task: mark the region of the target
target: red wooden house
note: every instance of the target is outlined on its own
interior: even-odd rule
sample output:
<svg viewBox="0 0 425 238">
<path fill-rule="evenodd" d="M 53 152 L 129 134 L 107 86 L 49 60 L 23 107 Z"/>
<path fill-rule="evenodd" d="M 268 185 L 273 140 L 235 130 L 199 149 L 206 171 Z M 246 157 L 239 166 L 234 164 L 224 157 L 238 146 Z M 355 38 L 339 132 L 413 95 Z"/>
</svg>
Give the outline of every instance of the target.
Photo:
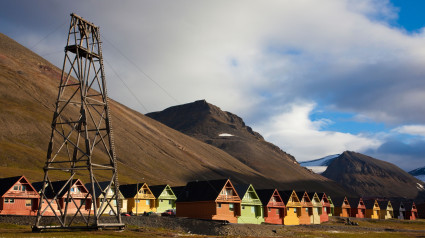
<svg viewBox="0 0 425 238">
<path fill-rule="evenodd" d="M 351 209 L 350 213 L 350 217 L 362 218 L 366 218 L 365 217 L 366 208 L 362 198 L 356 198 L 352 197 L 354 198 L 347 198 L 349 202 Z"/>
<path fill-rule="evenodd" d="M 329 201 L 326 194 L 324 193 L 318 193 L 319 198 L 321 199 L 322 209 L 322 214 L 320 216 L 320 220 L 321 224 L 323 222 L 329 221 L 329 215 L 331 212 L 330 202 Z"/>
<path fill-rule="evenodd" d="M 414 201 L 405 201 L 403 202 L 405 209 L 405 213 L 406 215 L 404 219 L 409 220 L 416 220 L 418 217 L 418 212 L 415 204 Z"/>
<path fill-rule="evenodd" d="M 18 177 L 0 178 L 0 214 L 11 215 L 36 215 L 38 206 L 39 195 L 34 188 L 24 176 L 16 176 Z"/>
<path fill-rule="evenodd" d="M 52 182 L 53 191 L 49 186 L 45 188 L 45 193 L 47 201 L 45 197 L 41 206 L 40 211 L 42 214 L 47 216 L 56 214 L 60 215 L 60 209 L 63 213 L 65 210 L 66 204 L 68 204 L 67 209 L 67 213 L 73 214 L 78 211 L 84 214 L 88 214 L 91 208 L 91 204 L 92 200 L 88 190 L 84 185 L 79 179 L 74 179 L 69 181 L 65 180 Z M 32 184 L 37 191 L 37 192 L 41 193 L 43 184 L 43 182 L 36 182 Z M 61 191 L 59 190 L 66 184 L 66 188 Z M 69 198 L 68 197 L 68 190 L 70 191 Z M 56 200 L 54 197 L 58 193 Z"/>
<path fill-rule="evenodd" d="M 265 223 L 274 224 L 284 224 L 284 220 L 286 209 L 285 210 L 285 205 L 277 189 L 264 189 L 262 190 L 256 190 L 257 194 L 261 201 L 263 206 L 264 212 L 264 221 Z"/>
<path fill-rule="evenodd" d="M 229 179 L 223 179 L 219 180 L 199 181 L 194 181 L 187 183 L 186 187 L 181 191 L 176 200 L 176 216 L 194 218 L 216 220 L 223 220 L 232 223 L 237 223 L 237 219 L 240 214 L 240 209 L 241 200 Z"/>
<path fill-rule="evenodd" d="M 335 215 L 336 216 L 345 217 L 349 217 L 351 213 L 351 207 L 347 197 L 335 197 L 337 198 L 332 198 L 335 208 L 334 207 Z"/>
</svg>

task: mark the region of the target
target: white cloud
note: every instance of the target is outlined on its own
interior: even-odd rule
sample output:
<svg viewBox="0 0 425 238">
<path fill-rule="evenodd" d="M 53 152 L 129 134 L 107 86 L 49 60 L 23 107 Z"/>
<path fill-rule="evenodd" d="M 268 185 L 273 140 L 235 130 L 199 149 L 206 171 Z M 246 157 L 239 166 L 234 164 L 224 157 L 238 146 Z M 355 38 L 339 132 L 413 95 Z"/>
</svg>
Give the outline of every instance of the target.
<svg viewBox="0 0 425 238">
<path fill-rule="evenodd" d="M 279 145 L 286 151 L 295 156 L 298 161 L 305 161 L 320 158 L 328 155 L 341 153 L 346 150 L 363 151 L 370 148 L 375 149 L 383 143 L 380 140 L 366 135 L 357 135 L 332 131 L 322 131 L 323 121 L 327 121 L 327 119 L 322 119 L 318 121 L 311 121 L 308 116 L 314 108 L 315 104 L 311 103 L 299 103 L 289 105 L 284 112 L 264 122 L 258 129 L 264 136 L 266 140 L 271 141 Z"/>
<path fill-rule="evenodd" d="M 394 132 L 411 135 L 425 137 L 425 125 L 405 125 L 393 129 L 392 131 Z"/>
</svg>

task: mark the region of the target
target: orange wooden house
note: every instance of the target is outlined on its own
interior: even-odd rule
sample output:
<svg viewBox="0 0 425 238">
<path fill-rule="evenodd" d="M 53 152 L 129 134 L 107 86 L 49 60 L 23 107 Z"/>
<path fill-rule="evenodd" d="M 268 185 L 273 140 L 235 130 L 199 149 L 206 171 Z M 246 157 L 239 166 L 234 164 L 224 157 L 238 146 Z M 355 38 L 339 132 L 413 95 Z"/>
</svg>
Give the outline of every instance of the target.
<svg viewBox="0 0 425 238">
<path fill-rule="evenodd" d="M 261 190 L 257 190 L 256 192 L 262 203 L 264 211 L 264 221 L 265 223 L 274 224 L 284 224 L 284 218 L 286 214 L 284 213 L 286 212 L 285 205 L 277 189 L 263 189 Z"/>
<path fill-rule="evenodd" d="M 311 201 L 307 193 L 308 192 L 303 191 L 303 192 L 298 191 L 297 193 L 296 191 L 297 196 L 300 200 L 301 206 L 301 215 L 299 218 L 299 224 L 302 225 L 306 225 L 311 224 L 311 216 L 313 216 L 313 206 Z"/>
<path fill-rule="evenodd" d="M 240 208 L 241 200 L 234 187 L 229 179 L 223 179 L 219 180 L 197 181 L 188 182 L 183 191 L 181 191 L 176 201 L 176 216 L 181 217 L 197 218 L 201 219 L 218 220 L 227 221 L 231 223 L 237 223 L 237 219 L 240 214 Z"/>
<path fill-rule="evenodd" d="M 349 217 L 351 213 L 351 207 L 347 197 L 335 197 L 337 198 L 332 198 L 332 199 L 334 206 L 334 210 L 335 216 L 345 217 Z"/>
<path fill-rule="evenodd" d="M 92 200 L 91 196 L 88 190 L 84 185 L 81 180 L 77 179 L 73 179 L 68 181 L 69 180 L 56 181 L 52 182 L 52 188 L 49 186 L 46 187 L 45 192 L 46 198 L 43 199 L 43 204 L 41 205 L 40 212 L 43 214 L 41 215 L 50 216 L 55 214 L 60 215 L 60 211 L 65 213 L 65 207 L 68 214 L 87 214 L 90 212 Z M 43 182 L 36 182 L 32 184 L 39 194 L 42 192 Z M 65 186 L 66 185 L 65 189 L 61 189 Z M 55 194 L 58 196 L 55 199 Z M 69 192 L 69 198 L 68 195 L 68 190 Z"/>
<path fill-rule="evenodd" d="M 324 193 L 318 193 L 319 198 L 322 205 L 322 214 L 320 216 L 320 222 L 322 223 L 328 221 L 329 221 L 329 215 L 331 212 L 330 202 L 329 201 L 326 194 Z"/>
<path fill-rule="evenodd" d="M 0 214 L 9 215 L 36 215 L 38 208 L 39 195 L 34 188 L 24 176 L 19 176 L 15 177 L 1 178 L 0 181 Z"/>
<path fill-rule="evenodd" d="M 352 198 L 347 198 L 350 204 L 351 209 L 350 213 L 350 217 L 363 218 L 365 218 L 366 208 L 362 198 L 350 197 Z"/>
</svg>

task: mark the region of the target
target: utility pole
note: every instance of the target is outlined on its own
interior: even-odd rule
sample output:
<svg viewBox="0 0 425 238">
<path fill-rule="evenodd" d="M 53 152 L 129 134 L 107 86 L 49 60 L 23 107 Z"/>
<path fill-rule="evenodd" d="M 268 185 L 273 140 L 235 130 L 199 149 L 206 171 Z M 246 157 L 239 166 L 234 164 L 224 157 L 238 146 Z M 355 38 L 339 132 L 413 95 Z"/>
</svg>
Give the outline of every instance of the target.
<svg viewBox="0 0 425 238">
<path fill-rule="evenodd" d="M 39 208 L 33 231 L 40 231 L 48 229 L 100 229 L 109 227 L 120 229 L 124 228 L 121 218 L 121 204 L 118 196 L 119 190 L 118 176 L 110 109 L 108 100 L 99 27 L 72 12 L 58 94 L 51 127 L 51 134 L 44 171 L 44 177 Z M 77 177 L 90 181 L 89 191 L 79 204 L 74 200 L 77 196 L 70 190 Z M 110 207 L 114 214 L 115 219 L 106 221 L 102 215 L 107 207 Z M 49 178 L 53 171 L 54 176 L 67 178 L 59 187 Z M 101 187 L 98 180 L 100 176 L 110 183 L 104 191 Z M 56 224 L 50 219 L 45 219 L 46 210 L 53 211 Z M 107 198 L 106 194 L 110 188 L 116 193 L 111 198 Z M 93 214 L 85 209 L 83 205 L 91 203 Z M 95 193 L 103 194 L 103 199 L 98 207 L 96 200 L 100 194 Z M 113 208 L 113 200 L 117 205 L 117 209 Z M 58 209 L 54 208 L 53 203 L 58 204 Z M 59 207 L 62 201 L 64 206 Z M 43 203 L 48 205 L 42 208 Z M 60 201 L 65 195 L 66 199 Z M 73 212 L 75 206 L 77 211 Z"/>
</svg>

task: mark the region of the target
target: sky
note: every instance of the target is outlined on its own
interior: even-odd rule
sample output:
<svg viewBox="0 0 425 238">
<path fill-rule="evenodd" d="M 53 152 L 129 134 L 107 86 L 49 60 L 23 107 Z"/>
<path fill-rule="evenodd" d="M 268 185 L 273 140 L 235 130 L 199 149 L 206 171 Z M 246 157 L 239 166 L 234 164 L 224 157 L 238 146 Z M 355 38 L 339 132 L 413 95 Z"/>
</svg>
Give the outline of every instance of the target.
<svg viewBox="0 0 425 238">
<path fill-rule="evenodd" d="M 113 1 L 109 0 L 73 1 L 22 0 L 18 1 L 3 1 L 0 10 L 0 32 L 9 36 L 61 68 L 71 11 L 101 27 L 102 43 L 109 97 L 143 113 L 162 110 L 168 107 L 203 99 L 225 110 L 241 116 L 248 125 L 301 162 L 351 150 L 393 163 L 408 171 L 425 165 L 425 16 L 421 10 L 425 9 L 425 0 L 283 0 L 253 1 L 245 0 L 227 1 L 223 0 L 205 1 L 186 0 L 176 1 Z"/>
</svg>

